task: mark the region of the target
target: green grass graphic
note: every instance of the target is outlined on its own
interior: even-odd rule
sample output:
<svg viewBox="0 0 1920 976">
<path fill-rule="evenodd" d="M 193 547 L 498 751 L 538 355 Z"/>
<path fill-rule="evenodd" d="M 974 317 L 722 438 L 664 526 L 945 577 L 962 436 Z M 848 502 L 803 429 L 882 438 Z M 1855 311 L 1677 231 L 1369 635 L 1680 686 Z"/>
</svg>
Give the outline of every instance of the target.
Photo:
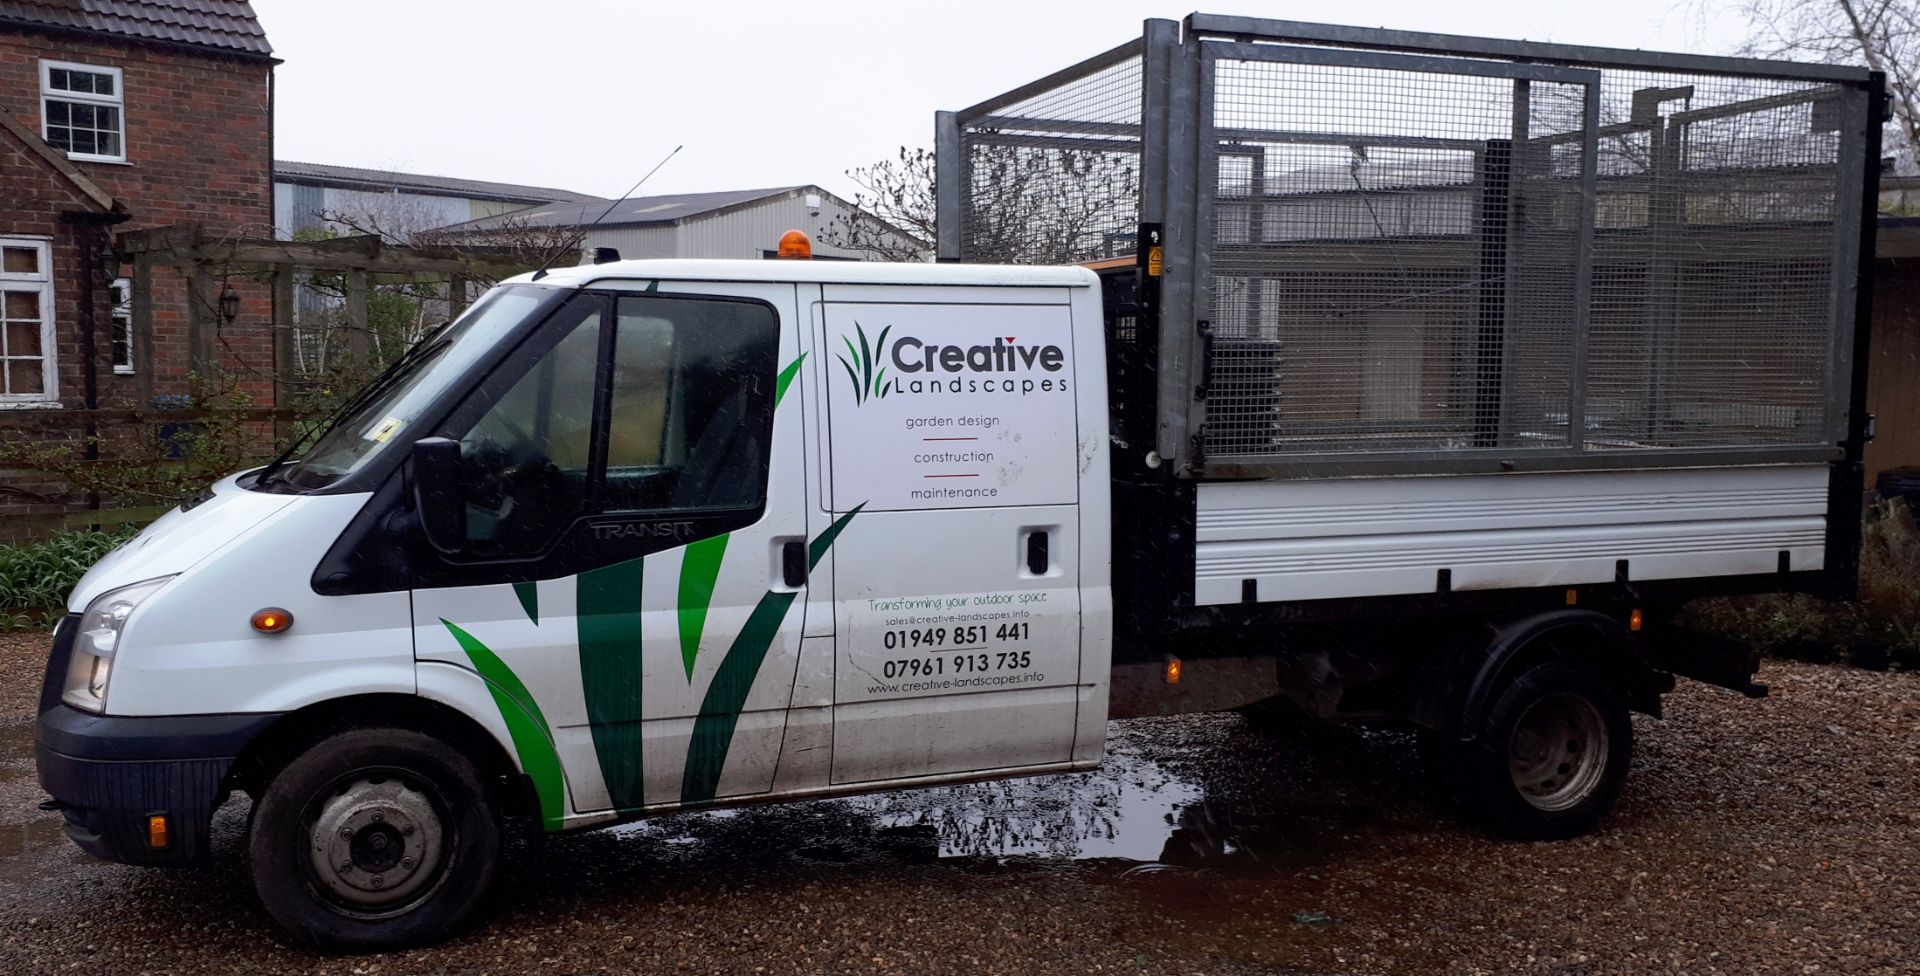
<svg viewBox="0 0 1920 976">
<path fill-rule="evenodd" d="M 852 382 L 856 397 L 856 405 L 863 404 L 867 398 L 885 398 L 892 385 L 885 377 L 886 368 L 882 365 L 876 373 L 875 366 L 885 347 L 885 341 L 891 329 L 890 324 L 879 333 L 878 341 L 870 345 L 863 327 L 855 322 L 860 346 L 855 346 L 852 340 L 843 334 L 842 338 L 847 348 L 848 355 L 837 355 Z"/>
</svg>

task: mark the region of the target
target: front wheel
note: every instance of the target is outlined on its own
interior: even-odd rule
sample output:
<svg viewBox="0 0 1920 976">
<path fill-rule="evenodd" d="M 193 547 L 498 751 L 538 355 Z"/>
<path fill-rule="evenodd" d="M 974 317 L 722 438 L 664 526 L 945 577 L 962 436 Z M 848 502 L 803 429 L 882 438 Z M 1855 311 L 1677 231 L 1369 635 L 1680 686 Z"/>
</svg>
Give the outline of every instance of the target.
<svg viewBox="0 0 1920 976">
<path fill-rule="evenodd" d="M 257 804 L 249 845 L 253 883 L 267 910 L 297 941 L 316 948 L 355 951 L 401 948 L 444 938 L 476 905 L 492 877 L 500 846 L 499 804 L 475 764 L 444 742 L 413 730 L 382 728 L 347 731 L 321 741 L 295 759 L 272 780 Z"/>
<path fill-rule="evenodd" d="M 1531 666 L 1511 680 L 1496 697 L 1472 743 L 1448 743 L 1441 758 L 1455 797 L 1474 815 L 1501 833 L 1529 840 L 1563 839 L 1590 832 L 1611 808 L 1622 789 L 1630 761 L 1633 728 L 1624 696 L 1603 671 L 1578 661 L 1550 660 Z"/>
</svg>

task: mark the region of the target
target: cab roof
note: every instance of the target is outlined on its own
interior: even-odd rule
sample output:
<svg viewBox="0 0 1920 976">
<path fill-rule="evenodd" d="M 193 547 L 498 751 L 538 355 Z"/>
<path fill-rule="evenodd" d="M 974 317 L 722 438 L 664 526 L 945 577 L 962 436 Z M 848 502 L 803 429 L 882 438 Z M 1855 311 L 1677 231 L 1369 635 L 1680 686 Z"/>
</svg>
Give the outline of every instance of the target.
<svg viewBox="0 0 1920 976">
<path fill-rule="evenodd" d="M 1075 266 L 1027 266 L 872 262 L 855 261 L 648 259 L 551 269 L 539 279 L 539 284 L 579 288 L 604 280 L 682 280 L 846 284 L 1047 287 L 1093 287 L 1099 282 L 1094 272 Z M 530 272 L 507 280 L 512 283 L 533 282 Z"/>
</svg>

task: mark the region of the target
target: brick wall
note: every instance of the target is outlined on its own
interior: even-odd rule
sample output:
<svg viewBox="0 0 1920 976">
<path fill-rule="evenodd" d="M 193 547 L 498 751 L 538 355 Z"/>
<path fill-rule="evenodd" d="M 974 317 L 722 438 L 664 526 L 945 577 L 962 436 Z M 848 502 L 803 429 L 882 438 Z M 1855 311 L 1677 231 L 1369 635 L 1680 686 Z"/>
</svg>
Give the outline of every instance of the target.
<svg viewBox="0 0 1920 976">
<path fill-rule="evenodd" d="M 82 36 L 0 31 L 0 106 L 34 134 L 42 133 L 40 63 L 42 58 L 121 69 L 126 163 L 73 161 L 89 178 L 119 202 L 132 218 L 110 229 L 117 232 L 184 222 L 202 223 L 212 235 L 271 237 L 270 62 Z M 76 226 L 59 222 L 62 211 L 93 209 L 65 178 L 0 132 L 0 234 L 51 238 L 54 276 L 60 402 L 81 407 L 84 386 Z M 187 291 L 182 274 L 156 269 L 152 286 L 153 335 L 143 360 L 151 366 L 143 377 L 118 376 L 112 370 L 109 301 L 104 289 L 95 296 L 97 397 L 102 407 L 149 407 L 148 396 L 174 396 L 188 392 Z M 243 299 L 242 314 L 233 324 L 220 326 L 215 348 L 220 373 L 263 406 L 272 404 L 271 298 L 266 284 L 232 278 Z M 7 514 L 48 509 L 41 497 L 56 488 L 21 473 L 0 471 L 0 538 L 21 533 L 6 526 Z M 20 429 L 0 427 L 0 437 L 21 438 Z M 41 437 L 72 440 L 77 434 L 52 432 Z M 216 269 L 214 296 L 223 283 Z"/>
</svg>

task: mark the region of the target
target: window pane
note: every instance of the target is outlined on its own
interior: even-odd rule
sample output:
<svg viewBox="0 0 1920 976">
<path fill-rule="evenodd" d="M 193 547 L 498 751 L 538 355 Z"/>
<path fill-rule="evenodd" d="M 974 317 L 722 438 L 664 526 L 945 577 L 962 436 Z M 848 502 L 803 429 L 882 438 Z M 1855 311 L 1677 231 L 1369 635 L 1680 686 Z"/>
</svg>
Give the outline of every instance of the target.
<svg viewBox="0 0 1920 976">
<path fill-rule="evenodd" d="M 79 154 L 98 154 L 96 135 L 92 130 L 75 128 L 70 131 L 68 151 Z"/>
<path fill-rule="evenodd" d="M 514 554 L 539 551 L 567 526 L 583 505 L 588 481 L 599 332 L 598 303 L 587 303 L 587 308 L 573 311 L 575 328 L 510 388 L 461 438 L 462 494 L 466 507 L 467 536 L 477 553 Z"/>
<path fill-rule="evenodd" d="M 68 112 L 71 126 L 78 128 L 91 128 L 95 126 L 94 106 L 75 103 L 68 106 Z"/>
<path fill-rule="evenodd" d="M 93 90 L 95 94 L 110 96 L 115 95 L 115 79 L 111 74 L 101 73 L 93 76 Z"/>
<path fill-rule="evenodd" d="M 121 155 L 119 136 L 117 131 L 103 131 L 97 135 L 97 152 L 102 155 L 111 156 L 117 156 Z"/>
<path fill-rule="evenodd" d="M 4 247 L 0 263 L 5 273 L 20 274 L 37 274 L 39 270 L 39 249 L 29 247 Z"/>
<path fill-rule="evenodd" d="M 71 111 L 72 103 L 50 99 L 46 104 L 47 119 L 49 126 L 58 127 L 65 127 L 71 124 Z"/>
<path fill-rule="evenodd" d="M 4 296 L 4 317 L 9 320 L 38 320 L 40 316 L 40 292 L 36 291 L 5 291 Z"/>
<path fill-rule="evenodd" d="M 131 369 L 133 365 L 132 348 L 131 323 L 126 317 L 115 315 L 112 321 L 112 362 L 115 367 L 121 369 Z"/>
<path fill-rule="evenodd" d="M 778 319 L 767 306 L 744 302 L 650 297 L 621 299 L 618 308 L 607 476 L 607 508 L 611 511 L 738 509 L 757 507 L 764 502 L 770 451 L 778 335 Z"/>
<path fill-rule="evenodd" d="M 660 465 L 664 459 L 668 391 L 670 387 L 673 346 L 673 325 L 665 319 L 628 315 L 629 306 L 622 306 L 615 352 L 611 414 L 609 431 L 608 464 L 610 468 Z"/>
<path fill-rule="evenodd" d="M 41 359 L 8 359 L 6 363 L 6 386 L 5 393 L 15 395 L 32 395 L 44 393 L 44 380 Z"/>
<path fill-rule="evenodd" d="M 60 68 L 50 68 L 49 73 L 49 88 L 56 90 L 70 90 L 71 84 L 69 70 Z"/>
<path fill-rule="evenodd" d="M 8 322 L 4 326 L 4 353 L 9 356 L 40 356 L 42 349 L 42 326 L 36 322 L 24 323 Z"/>
</svg>

